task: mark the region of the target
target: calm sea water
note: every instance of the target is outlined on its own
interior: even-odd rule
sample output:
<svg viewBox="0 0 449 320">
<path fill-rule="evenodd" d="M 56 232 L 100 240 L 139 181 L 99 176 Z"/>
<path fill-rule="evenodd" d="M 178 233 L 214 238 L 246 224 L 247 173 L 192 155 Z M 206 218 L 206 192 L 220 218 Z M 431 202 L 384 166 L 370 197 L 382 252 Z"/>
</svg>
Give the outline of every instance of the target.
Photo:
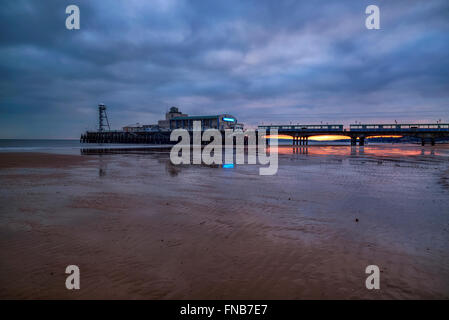
<svg viewBox="0 0 449 320">
<path fill-rule="evenodd" d="M 124 146 L 132 148 L 136 148 L 148 146 L 149 145 L 138 144 L 140 145 L 122 144 L 83 144 L 77 139 L 4 139 L 0 139 L 0 152 L 45 152 L 68 153 L 79 153 L 79 149 L 96 148 L 123 148 Z"/>
<path fill-rule="evenodd" d="M 34 139 L 0 139 L 0 148 L 2 151 L 6 150 L 10 151 L 19 150 L 31 150 L 43 148 L 79 148 L 83 146 L 78 139 L 69 140 L 65 139 L 58 140 L 52 139 L 44 140 L 38 139 L 40 140 Z"/>
</svg>

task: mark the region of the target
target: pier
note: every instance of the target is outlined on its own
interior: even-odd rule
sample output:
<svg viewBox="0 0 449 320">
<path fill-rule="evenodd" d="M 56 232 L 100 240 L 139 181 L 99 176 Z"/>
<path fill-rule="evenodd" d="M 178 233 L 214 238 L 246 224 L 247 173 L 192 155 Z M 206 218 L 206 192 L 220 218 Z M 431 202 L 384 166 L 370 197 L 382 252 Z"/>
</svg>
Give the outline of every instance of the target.
<svg viewBox="0 0 449 320">
<path fill-rule="evenodd" d="M 292 136 L 292 145 L 308 145 L 308 139 L 313 136 L 332 135 L 336 136 L 349 137 L 352 145 L 357 145 L 357 141 L 360 146 L 365 145 L 365 139 L 372 137 L 393 136 L 408 136 L 420 139 L 423 146 L 429 141 L 431 145 L 435 145 L 435 140 L 439 138 L 449 138 L 449 124 L 435 123 L 431 124 L 351 124 L 347 130 L 342 124 L 310 125 L 277 125 L 259 126 L 258 129 L 263 129 L 268 131 L 272 129 L 277 129 L 279 135 L 287 135 Z"/>
<path fill-rule="evenodd" d="M 118 144 L 122 143 L 129 144 L 171 144 L 170 139 L 170 131 L 146 132 L 128 132 L 117 130 L 113 131 L 88 131 L 81 135 L 80 140 L 81 143 L 105 143 Z"/>
<path fill-rule="evenodd" d="M 309 144 L 309 137 L 327 135 L 349 137 L 351 145 L 358 145 L 363 146 L 366 139 L 371 137 L 406 136 L 414 137 L 420 139 L 423 147 L 427 142 L 435 146 L 435 141 L 440 138 L 449 138 L 449 124 L 396 124 L 392 125 L 386 124 L 358 124 L 350 125 L 349 129 L 345 129 L 342 124 L 332 124 L 330 125 L 279 125 L 259 126 L 257 130 L 266 130 L 267 134 L 273 129 L 278 130 L 278 135 L 287 135 L 292 137 L 292 145 L 304 146 Z M 171 130 L 163 131 L 140 131 L 128 132 L 117 130 L 88 131 L 81 135 L 80 140 L 81 143 L 146 144 L 173 144 L 177 142 L 170 141 Z"/>
<path fill-rule="evenodd" d="M 224 142 L 225 132 L 229 130 L 244 133 L 243 124 L 239 123 L 234 116 L 226 114 L 203 116 L 189 116 L 183 113 L 176 107 L 171 107 L 166 114 L 165 120 L 159 120 L 157 124 L 143 125 L 138 124 L 123 127 L 123 130 L 111 130 L 104 104 L 98 104 L 98 131 L 86 131 L 80 138 L 80 143 L 121 144 L 175 144 L 177 141 L 170 141 L 171 131 L 177 129 L 185 129 L 192 135 L 194 122 L 199 122 L 201 130 L 214 129 L 221 131 Z M 278 135 L 292 136 L 292 145 L 308 146 L 310 137 L 331 135 L 350 138 L 351 145 L 365 145 L 365 140 L 370 137 L 407 136 L 420 139 L 423 146 L 428 142 L 433 146 L 438 138 L 449 138 L 449 123 L 439 123 L 415 124 L 364 124 L 358 123 L 349 125 L 346 129 L 343 124 L 320 124 L 266 125 L 258 126 L 256 131 L 263 130 L 269 135 L 271 130 L 277 130 Z M 247 144 L 247 136 L 244 143 Z"/>
</svg>

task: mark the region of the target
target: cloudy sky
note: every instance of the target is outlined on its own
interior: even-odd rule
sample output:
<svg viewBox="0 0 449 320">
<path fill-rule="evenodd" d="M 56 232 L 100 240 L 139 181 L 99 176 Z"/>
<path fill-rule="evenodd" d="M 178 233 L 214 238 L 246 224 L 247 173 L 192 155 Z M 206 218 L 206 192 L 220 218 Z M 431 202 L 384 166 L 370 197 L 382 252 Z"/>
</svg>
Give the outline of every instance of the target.
<svg viewBox="0 0 449 320">
<path fill-rule="evenodd" d="M 354 121 L 375 122 L 445 121 L 449 123 L 449 1 L 379 0 L 313 0 L 213 0 L 87 0 L 1 0 L 0 10 L 0 138 L 77 138 L 83 130 L 95 128 L 97 103 L 107 104 L 111 125 L 116 128 L 135 122 L 152 123 L 162 118 L 166 110 L 173 105 L 192 115 L 231 113 L 248 126 L 266 123 L 317 123 L 321 121 L 347 124 Z M 77 4 L 81 12 L 81 30 L 66 30 L 65 25 L 65 7 L 70 4 Z M 365 26 L 365 7 L 371 4 L 379 5 L 381 13 L 381 30 L 367 30 Z"/>
</svg>

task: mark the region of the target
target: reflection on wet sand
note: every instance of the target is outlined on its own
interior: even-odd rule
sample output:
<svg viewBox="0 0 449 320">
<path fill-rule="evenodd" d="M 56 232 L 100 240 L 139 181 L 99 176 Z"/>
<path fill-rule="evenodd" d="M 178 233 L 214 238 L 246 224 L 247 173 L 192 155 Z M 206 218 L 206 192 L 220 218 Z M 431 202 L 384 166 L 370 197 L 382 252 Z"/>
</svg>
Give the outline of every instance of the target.
<svg viewBox="0 0 449 320">
<path fill-rule="evenodd" d="M 403 156 L 436 155 L 445 155 L 449 154 L 449 148 L 445 145 L 440 145 L 436 147 L 421 147 L 414 145 L 381 145 L 359 146 L 330 145 L 320 146 L 288 146 L 280 145 L 278 148 L 278 155 L 296 154 L 316 156 L 348 156 L 363 155 L 381 157 Z M 117 154 L 140 154 L 163 153 L 170 153 L 171 146 L 148 146 L 150 147 L 130 148 L 84 148 L 80 149 L 80 155 L 86 155 Z M 248 152 L 247 146 L 245 152 L 246 156 Z M 268 147 L 266 152 L 270 152 L 270 147 Z"/>
<path fill-rule="evenodd" d="M 407 156 L 430 155 L 442 155 L 447 154 L 448 150 L 447 146 L 442 146 L 435 148 L 429 147 L 427 148 L 415 146 L 397 146 L 373 145 L 371 146 L 279 146 L 279 154 L 294 154 L 317 155 L 327 156 L 332 155 L 338 155 L 342 156 L 353 155 L 369 155 L 378 157 L 387 156 L 385 157 L 394 156 Z"/>
<path fill-rule="evenodd" d="M 354 146 L 330 145 L 325 146 L 278 146 L 278 153 L 281 160 L 287 156 L 314 156 L 335 157 L 367 157 L 380 158 L 379 161 L 386 158 L 395 159 L 399 157 L 408 158 L 406 157 L 429 156 L 449 156 L 449 147 L 441 144 L 439 148 L 430 147 L 426 148 L 413 145 L 398 145 L 400 146 L 388 145 Z M 111 149 L 105 148 L 97 148 L 81 149 L 81 155 L 97 155 L 99 160 L 99 176 L 106 176 L 107 162 L 102 159 L 108 155 L 130 155 L 134 154 L 139 155 L 151 155 L 158 159 L 160 163 L 164 164 L 166 173 L 173 177 L 177 176 L 180 171 L 194 167 L 203 167 L 219 169 L 231 169 L 236 168 L 237 164 L 214 164 L 208 165 L 203 163 L 199 164 L 190 164 L 175 165 L 171 163 L 169 157 L 170 147 L 154 147 L 127 148 L 115 148 Z M 248 152 L 247 146 L 244 150 L 245 154 L 245 160 L 247 160 Z M 349 158 L 349 164 L 357 164 L 359 161 L 353 161 Z M 234 148 L 234 162 L 236 151 Z M 266 152 L 270 152 L 269 146 Z M 333 159 L 340 161 L 338 158 Z"/>
<path fill-rule="evenodd" d="M 170 146 L 157 145 L 158 146 L 137 147 L 133 147 L 128 148 L 126 147 L 120 148 L 114 147 L 116 148 L 101 147 L 103 148 L 80 148 L 80 155 L 90 155 L 113 154 L 147 154 L 145 153 L 169 152 L 171 148 Z"/>
<path fill-rule="evenodd" d="M 104 177 L 106 175 L 107 171 L 107 162 L 103 160 L 103 156 L 101 155 L 100 154 L 98 159 L 99 167 L 99 177 Z"/>
</svg>

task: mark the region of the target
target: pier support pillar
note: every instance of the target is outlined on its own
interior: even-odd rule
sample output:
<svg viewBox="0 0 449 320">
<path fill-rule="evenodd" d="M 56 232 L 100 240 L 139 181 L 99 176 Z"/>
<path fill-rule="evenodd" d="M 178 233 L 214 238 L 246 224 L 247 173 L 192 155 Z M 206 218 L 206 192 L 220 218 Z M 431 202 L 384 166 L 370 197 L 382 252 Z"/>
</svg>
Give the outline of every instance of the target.
<svg viewBox="0 0 449 320">
<path fill-rule="evenodd" d="M 434 146 L 435 144 L 435 138 L 431 138 L 431 145 Z"/>
<path fill-rule="evenodd" d="M 357 139 L 356 137 L 351 137 L 351 146 L 355 146 L 356 145 Z"/>
<path fill-rule="evenodd" d="M 424 146 L 425 144 L 425 140 L 423 137 L 421 140 L 421 145 Z"/>
<path fill-rule="evenodd" d="M 306 137 L 306 145 L 308 145 L 308 138 L 310 137 Z"/>
<path fill-rule="evenodd" d="M 359 146 L 364 146 L 365 142 L 365 138 L 363 137 L 359 137 Z"/>
</svg>

